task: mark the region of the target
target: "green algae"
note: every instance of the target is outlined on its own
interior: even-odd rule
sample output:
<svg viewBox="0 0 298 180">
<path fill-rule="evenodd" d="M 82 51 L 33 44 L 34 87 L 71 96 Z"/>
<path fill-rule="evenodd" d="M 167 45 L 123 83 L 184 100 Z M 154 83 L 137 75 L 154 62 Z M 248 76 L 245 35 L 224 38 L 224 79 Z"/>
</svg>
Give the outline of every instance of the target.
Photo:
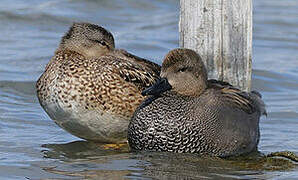
<svg viewBox="0 0 298 180">
<path fill-rule="evenodd" d="M 252 153 L 248 155 L 244 156 L 227 158 L 226 160 L 230 162 L 233 165 L 235 165 L 245 169 L 252 170 L 274 171 L 284 171 L 293 169 L 298 167 L 298 155 L 292 152 L 288 151 L 284 151 L 280 152 L 273 152 L 267 155 L 265 155 L 259 152 Z"/>
</svg>

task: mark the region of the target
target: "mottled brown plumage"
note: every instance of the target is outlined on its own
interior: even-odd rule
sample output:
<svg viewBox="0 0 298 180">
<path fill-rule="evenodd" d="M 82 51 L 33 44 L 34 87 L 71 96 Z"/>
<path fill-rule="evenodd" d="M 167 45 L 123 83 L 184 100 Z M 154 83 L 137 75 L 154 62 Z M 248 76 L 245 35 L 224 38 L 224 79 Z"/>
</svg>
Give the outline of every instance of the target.
<svg viewBox="0 0 298 180">
<path fill-rule="evenodd" d="M 147 95 L 153 95 L 145 100 L 137 109 L 129 125 L 128 132 L 128 139 L 130 147 L 134 150 L 168 151 L 182 153 L 197 153 L 223 157 L 247 153 L 256 150 L 259 140 L 259 119 L 261 115 L 266 113 L 264 104 L 258 92 L 244 92 L 234 87 L 228 83 L 215 80 L 207 80 L 207 73 L 204 65 L 199 55 L 193 51 L 188 49 L 176 49 L 169 52 L 166 56 L 162 64 L 161 79 L 155 84 L 141 93 Z"/>
<path fill-rule="evenodd" d="M 126 137 L 127 127 L 130 119 L 137 106 L 141 103 L 144 98 L 140 93 L 146 87 L 152 85 L 159 74 L 160 67 L 156 64 L 144 59 L 133 55 L 123 50 L 114 49 L 114 39 L 111 33 L 99 26 L 87 23 L 74 23 L 62 39 L 59 47 L 56 51 L 54 56 L 47 65 L 45 71 L 38 80 L 36 85 L 38 97 L 41 105 L 50 117 L 60 126 L 72 134 L 84 139 L 105 142 L 116 143 L 126 141 Z"/>
</svg>

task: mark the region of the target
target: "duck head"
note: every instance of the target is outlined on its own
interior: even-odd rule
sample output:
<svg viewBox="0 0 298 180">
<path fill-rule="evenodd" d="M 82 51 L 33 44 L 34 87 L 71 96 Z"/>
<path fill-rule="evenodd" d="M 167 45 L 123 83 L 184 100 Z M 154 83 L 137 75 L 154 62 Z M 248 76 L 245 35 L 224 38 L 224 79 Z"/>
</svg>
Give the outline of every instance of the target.
<svg viewBox="0 0 298 180">
<path fill-rule="evenodd" d="M 158 95 L 166 91 L 170 90 L 182 95 L 187 96 L 199 96 L 207 87 L 207 72 L 203 62 L 201 58 L 195 51 L 189 49 L 179 48 L 170 51 L 165 57 L 163 61 L 161 70 L 160 79 L 152 86 L 146 89 L 141 93 L 144 95 Z"/>
<path fill-rule="evenodd" d="M 67 50 L 74 51 L 86 57 L 87 58 L 92 58 L 101 56 L 115 49 L 114 39 L 112 34 L 108 31 L 102 27 L 94 24 L 88 23 L 74 23 L 70 28 L 68 32 L 63 36 L 60 44 L 58 50 Z"/>
</svg>

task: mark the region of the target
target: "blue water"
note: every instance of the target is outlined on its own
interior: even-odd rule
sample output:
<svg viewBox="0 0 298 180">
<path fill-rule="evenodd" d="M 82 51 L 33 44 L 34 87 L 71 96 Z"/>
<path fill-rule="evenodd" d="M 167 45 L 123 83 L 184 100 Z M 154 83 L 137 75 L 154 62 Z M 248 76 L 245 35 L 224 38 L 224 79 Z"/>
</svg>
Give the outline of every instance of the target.
<svg viewBox="0 0 298 180">
<path fill-rule="evenodd" d="M 60 128 L 47 116 L 40 106 L 35 94 L 35 82 L 44 69 L 59 43 L 61 37 L 74 21 L 87 21 L 102 25 L 114 34 L 117 47 L 125 49 L 135 54 L 152 60 L 160 64 L 163 57 L 169 50 L 178 47 L 178 32 L 179 0 L 154 0 L 150 1 L 130 0 L 59 0 L 43 1 L 33 0 L 29 1 L 23 0 L 10 1 L 2 0 L 0 6 L 0 56 L 0 179 L 40 179 L 47 178 L 60 179 L 188 179 L 199 179 L 208 177 L 218 179 L 248 179 L 252 178 L 269 179 L 298 179 L 298 166 L 285 170 L 278 170 L 254 169 L 221 161 L 203 160 L 194 155 L 176 155 L 164 153 L 138 154 L 120 150 L 105 150 L 95 144 L 83 141 L 71 135 Z M 258 149 L 265 154 L 276 151 L 287 150 L 298 153 L 298 1 L 292 0 L 254 0 L 253 60 L 253 88 L 261 92 L 267 105 L 268 117 L 261 118 L 261 141 Z"/>
</svg>

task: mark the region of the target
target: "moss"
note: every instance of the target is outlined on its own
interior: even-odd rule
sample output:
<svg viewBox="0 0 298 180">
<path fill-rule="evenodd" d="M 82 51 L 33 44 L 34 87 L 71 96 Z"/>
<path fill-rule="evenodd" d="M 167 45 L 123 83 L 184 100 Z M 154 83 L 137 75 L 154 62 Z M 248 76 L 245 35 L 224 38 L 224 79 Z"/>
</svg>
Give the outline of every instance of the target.
<svg viewBox="0 0 298 180">
<path fill-rule="evenodd" d="M 259 153 L 253 153 L 249 155 L 246 156 L 229 158 L 227 160 L 233 165 L 235 165 L 239 167 L 251 170 L 260 170 L 273 171 L 277 171 L 290 170 L 296 167 L 298 162 L 298 157 L 295 153 L 287 151 L 282 151 L 284 152 L 274 152 L 267 155 L 266 155 Z"/>
</svg>

